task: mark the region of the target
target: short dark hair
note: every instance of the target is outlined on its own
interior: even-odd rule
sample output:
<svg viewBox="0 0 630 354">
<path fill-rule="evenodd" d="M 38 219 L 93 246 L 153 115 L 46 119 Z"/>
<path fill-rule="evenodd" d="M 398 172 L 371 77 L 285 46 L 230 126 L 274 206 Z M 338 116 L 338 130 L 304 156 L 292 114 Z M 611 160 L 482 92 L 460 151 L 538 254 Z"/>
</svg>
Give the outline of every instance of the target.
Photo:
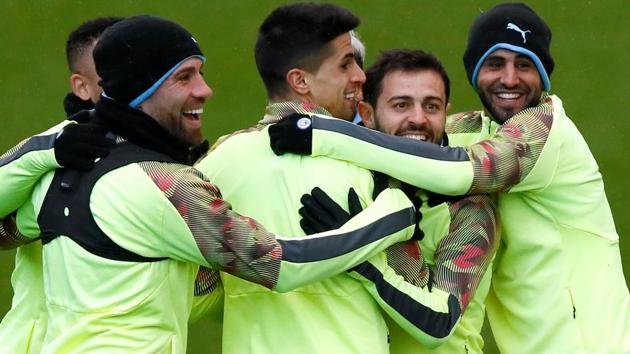
<svg viewBox="0 0 630 354">
<path fill-rule="evenodd" d="M 122 17 L 99 17 L 83 23 L 69 34 L 66 44 L 66 55 L 68 67 L 71 72 L 76 72 L 76 64 L 78 60 L 95 42 L 107 28 L 123 19 Z"/>
<path fill-rule="evenodd" d="M 438 73 L 441 77 L 444 83 L 446 101 L 448 102 L 450 94 L 450 81 L 447 73 L 441 61 L 431 54 L 421 50 L 405 49 L 393 49 L 382 52 L 372 65 L 366 70 L 366 81 L 363 87 L 364 100 L 375 107 L 379 96 L 382 91 L 382 81 L 387 74 L 394 71 L 413 72 L 428 70 L 432 70 Z"/>
<path fill-rule="evenodd" d="M 298 3 L 277 7 L 264 21 L 260 27 L 255 49 L 255 57 L 257 68 L 266 88 L 269 97 L 287 93 L 286 73 L 293 68 L 299 68 L 312 72 L 317 71 L 323 61 L 330 52 L 330 42 L 341 34 L 346 33 L 358 26 L 360 21 L 355 15 L 345 8 L 330 4 Z"/>
</svg>

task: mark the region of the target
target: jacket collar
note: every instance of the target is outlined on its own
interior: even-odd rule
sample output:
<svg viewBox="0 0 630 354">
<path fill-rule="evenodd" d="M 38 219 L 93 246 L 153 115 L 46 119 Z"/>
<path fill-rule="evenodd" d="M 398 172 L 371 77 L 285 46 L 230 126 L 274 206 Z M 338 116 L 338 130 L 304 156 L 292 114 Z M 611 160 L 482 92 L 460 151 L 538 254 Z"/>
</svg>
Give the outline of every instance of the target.
<svg viewBox="0 0 630 354">
<path fill-rule="evenodd" d="M 295 113 L 302 113 L 304 114 L 311 113 L 331 116 L 331 114 L 325 109 L 312 103 L 295 101 L 287 101 L 283 102 L 270 103 L 266 108 L 265 114 L 263 118 L 258 124 L 270 124 L 275 123 L 285 116 Z"/>
<path fill-rule="evenodd" d="M 96 113 L 94 119 L 95 123 L 103 126 L 109 131 L 141 147 L 159 152 L 164 154 L 183 164 L 191 165 L 194 161 L 191 155 L 191 148 L 185 143 L 176 138 L 159 125 L 152 117 L 137 109 L 132 108 L 127 105 L 106 97 L 102 97 L 95 107 Z"/>
</svg>

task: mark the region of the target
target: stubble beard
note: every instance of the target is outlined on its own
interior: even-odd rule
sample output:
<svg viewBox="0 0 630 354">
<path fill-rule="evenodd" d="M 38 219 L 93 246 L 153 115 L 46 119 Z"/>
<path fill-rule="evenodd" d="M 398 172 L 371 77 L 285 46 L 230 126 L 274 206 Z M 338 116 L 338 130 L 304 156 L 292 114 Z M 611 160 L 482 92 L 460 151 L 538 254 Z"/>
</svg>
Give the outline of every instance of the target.
<svg viewBox="0 0 630 354">
<path fill-rule="evenodd" d="M 499 107 L 495 107 L 492 103 L 490 99 L 483 90 L 479 89 L 478 88 L 477 92 L 480 99 L 487 112 L 489 113 L 491 118 L 497 122 L 502 124 L 509 119 L 518 113 L 528 108 L 535 107 L 538 103 L 540 97 L 533 97 L 520 109 L 504 109 Z"/>
</svg>

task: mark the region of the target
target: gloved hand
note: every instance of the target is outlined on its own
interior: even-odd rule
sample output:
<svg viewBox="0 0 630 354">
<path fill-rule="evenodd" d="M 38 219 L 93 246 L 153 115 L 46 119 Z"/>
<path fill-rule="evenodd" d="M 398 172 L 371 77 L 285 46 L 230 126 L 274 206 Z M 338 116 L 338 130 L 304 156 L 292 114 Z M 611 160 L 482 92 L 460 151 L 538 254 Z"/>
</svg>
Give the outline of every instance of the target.
<svg viewBox="0 0 630 354">
<path fill-rule="evenodd" d="M 428 206 L 430 207 L 434 207 L 442 203 L 454 203 L 466 196 L 452 196 L 431 192 L 427 192 L 428 198 Z"/>
<path fill-rule="evenodd" d="M 424 233 L 420 227 L 420 222 L 423 216 L 421 212 L 422 200 L 418 195 L 419 188 L 403 182 L 400 188 L 410 200 L 414 206 L 415 210 L 415 218 L 416 220 L 414 233 L 411 239 L 414 240 L 422 240 L 424 237 Z"/>
<path fill-rule="evenodd" d="M 306 234 L 312 234 L 336 229 L 340 227 L 353 217 L 360 213 L 363 209 L 360 203 L 358 195 L 353 188 L 349 188 L 348 195 L 349 213 L 342 208 L 323 191 L 319 187 L 315 187 L 310 194 L 304 194 L 300 200 L 303 206 L 299 210 L 299 214 L 303 217 L 300 221 L 300 225 Z"/>
<path fill-rule="evenodd" d="M 312 151 L 312 121 L 309 115 L 297 113 L 292 113 L 269 127 L 270 145 L 276 155 L 281 155 L 285 153 L 294 153 L 304 155 L 310 155 Z"/>
<path fill-rule="evenodd" d="M 111 146 L 115 144 L 114 140 L 107 138 L 105 129 L 92 123 L 86 123 L 82 124 L 70 124 L 65 127 L 56 138 L 54 145 L 54 151 L 56 160 L 61 166 L 69 168 L 74 168 L 82 170 L 88 170 L 93 167 L 96 159 L 104 157 L 108 155 Z"/>
<path fill-rule="evenodd" d="M 418 197 L 416 195 L 419 189 L 406 183 L 395 180 L 393 180 L 395 187 L 401 189 L 414 205 L 416 216 L 416 225 L 413 238 L 411 239 L 420 240 L 424 237 L 424 232 L 419 228 L 419 223 L 422 218 L 422 214 L 420 208 L 422 205 L 422 200 Z M 373 177 L 373 183 L 374 185 L 372 197 L 374 201 L 382 191 L 390 186 L 390 177 L 383 173 L 376 171 L 372 171 Z"/>
<path fill-rule="evenodd" d="M 77 96 L 73 92 L 69 92 L 64 99 L 63 104 L 66 115 L 69 117 L 81 111 L 86 110 L 90 110 L 94 108 L 94 103 L 90 100 L 83 100 Z"/>
<path fill-rule="evenodd" d="M 389 184 L 390 177 L 387 175 L 383 173 L 376 171 L 372 171 L 373 181 L 373 188 L 372 199 L 375 200 L 380 193 L 385 189 L 388 188 Z"/>
</svg>

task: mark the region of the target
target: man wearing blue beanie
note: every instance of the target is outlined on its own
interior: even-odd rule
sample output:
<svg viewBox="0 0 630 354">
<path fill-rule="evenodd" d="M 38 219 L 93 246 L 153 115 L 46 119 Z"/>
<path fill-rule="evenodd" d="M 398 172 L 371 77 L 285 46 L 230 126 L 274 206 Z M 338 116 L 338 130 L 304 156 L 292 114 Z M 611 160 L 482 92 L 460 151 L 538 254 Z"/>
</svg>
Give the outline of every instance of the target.
<svg viewBox="0 0 630 354">
<path fill-rule="evenodd" d="M 550 52 L 551 32 L 545 21 L 525 4 L 501 4 L 478 16 L 470 29 L 467 48 L 463 59 L 470 83 L 476 90 L 485 109 L 481 111 L 461 113 L 450 117 L 446 126 L 450 138 L 468 146 L 443 148 L 423 142 L 384 135 L 342 122 L 313 117 L 308 129 L 296 127 L 295 121 L 303 117 L 289 116 L 269 130 L 272 147 L 276 153 L 293 152 L 334 157 L 385 173 L 419 187 L 449 195 L 497 193 L 503 233 L 501 246 L 496 257 L 491 290 L 486 302 L 488 317 L 499 348 L 504 353 L 630 353 L 630 297 L 623 273 L 619 247 L 619 240 L 598 167 L 583 137 L 566 114 L 561 99 L 549 93 L 554 62 Z M 300 141 L 291 138 L 291 132 L 300 131 Z"/>
</svg>

